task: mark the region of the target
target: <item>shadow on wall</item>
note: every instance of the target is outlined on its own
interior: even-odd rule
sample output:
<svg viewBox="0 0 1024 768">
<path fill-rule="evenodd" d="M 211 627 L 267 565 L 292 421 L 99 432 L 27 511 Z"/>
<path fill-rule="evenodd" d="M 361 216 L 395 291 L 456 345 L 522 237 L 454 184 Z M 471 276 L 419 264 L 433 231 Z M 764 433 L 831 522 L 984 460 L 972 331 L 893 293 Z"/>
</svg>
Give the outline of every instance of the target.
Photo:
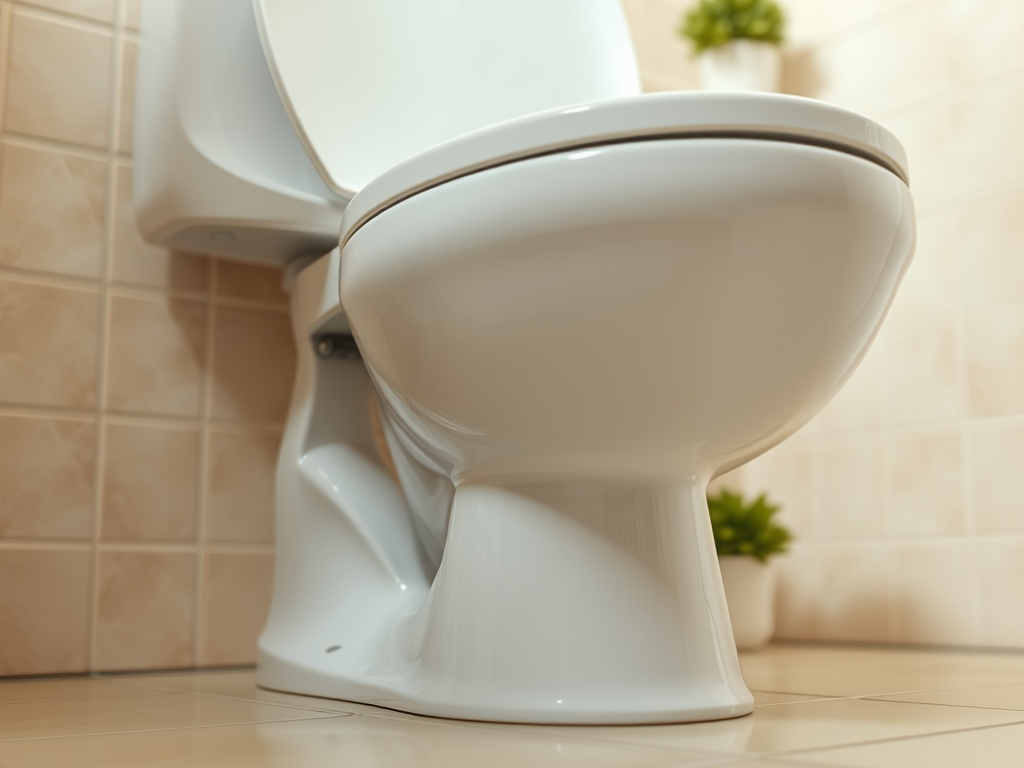
<svg viewBox="0 0 1024 768">
<path fill-rule="evenodd" d="M 817 98 L 824 87 L 824 80 L 815 50 L 810 47 L 805 46 L 797 49 L 784 49 L 782 60 L 780 78 L 780 89 L 782 93 L 812 98 Z"/>
</svg>

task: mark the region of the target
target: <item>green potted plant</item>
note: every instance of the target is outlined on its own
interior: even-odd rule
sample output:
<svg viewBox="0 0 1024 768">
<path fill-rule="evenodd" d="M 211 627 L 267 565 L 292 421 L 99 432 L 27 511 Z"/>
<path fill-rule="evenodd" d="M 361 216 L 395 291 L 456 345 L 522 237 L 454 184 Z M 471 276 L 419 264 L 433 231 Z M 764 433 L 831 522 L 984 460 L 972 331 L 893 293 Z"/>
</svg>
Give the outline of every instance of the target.
<svg viewBox="0 0 1024 768">
<path fill-rule="evenodd" d="M 770 503 L 764 493 L 749 503 L 740 493 L 724 489 L 708 498 L 709 511 L 736 644 L 740 650 L 751 650 L 763 646 L 771 637 L 774 631 L 775 573 L 768 558 L 785 551 L 792 537 L 787 529 L 772 520 L 780 508 Z"/>
<path fill-rule="evenodd" d="M 780 47 L 784 40 L 785 15 L 775 0 L 700 0 L 693 8 L 685 14 L 677 31 L 679 35 L 691 41 L 696 56 L 704 88 L 714 90 L 776 91 L 778 86 L 780 63 Z"/>
</svg>

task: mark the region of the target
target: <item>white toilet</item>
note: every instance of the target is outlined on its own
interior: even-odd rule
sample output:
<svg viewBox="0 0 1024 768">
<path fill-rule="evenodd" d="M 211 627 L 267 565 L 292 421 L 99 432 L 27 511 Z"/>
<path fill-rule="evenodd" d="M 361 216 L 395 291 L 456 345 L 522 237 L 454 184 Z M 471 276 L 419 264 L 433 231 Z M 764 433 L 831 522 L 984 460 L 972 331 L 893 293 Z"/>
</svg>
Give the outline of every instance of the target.
<svg viewBox="0 0 1024 768">
<path fill-rule="evenodd" d="M 737 663 L 706 507 L 706 483 L 780 442 L 818 412 L 852 374 L 878 329 L 913 252 L 915 226 L 903 149 L 887 130 L 856 114 L 811 100 L 762 94 L 680 93 L 640 96 L 626 26 L 616 0 L 149 0 L 144 9 L 138 92 L 135 186 L 140 229 L 147 238 L 172 247 L 287 265 L 299 369 L 277 475 L 277 565 L 272 609 L 260 642 L 259 682 L 266 687 L 454 718 L 537 723 L 656 723 L 733 717 L 753 708 Z"/>
</svg>

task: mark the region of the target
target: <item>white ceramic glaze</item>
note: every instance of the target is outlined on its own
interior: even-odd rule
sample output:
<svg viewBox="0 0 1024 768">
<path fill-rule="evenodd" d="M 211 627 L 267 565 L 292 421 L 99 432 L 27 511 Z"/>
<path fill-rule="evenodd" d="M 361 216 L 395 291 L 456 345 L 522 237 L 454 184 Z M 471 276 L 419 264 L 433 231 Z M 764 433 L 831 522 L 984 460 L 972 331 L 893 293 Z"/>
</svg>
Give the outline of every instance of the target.
<svg viewBox="0 0 1024 768">
<path fill-rule="evenodd" d="M 149 0 L 142 2 L 135 104 L 133 187 L 136 221 L 143 237 L 165 247 L 279 265 L 311 252 L 321 255 L 335 245 L 345 202 L 325 186 L 294 130 L 278 94 L 261 47 L 251 0 Z"/>
<path fill-rule="evenodd" d="M 763 647 L 771 638 L 774 632 L 775 589 L 776 583 L 775 569 L 771 561 L 763 563 L 748 555 L 725 555 L 718 558 L 733 634 L 738 650 L 749 651 Z"/>
<path fill-rule="evenodd" d="M 397 37 L 386 38 L 394 5 L 304 0 L 149 0 L 143 23 L 140 124 L 136 158 L 143 234 L 159 243 L 210 251 L 206 239 L 225 228 L 237 238 L 218 253 L 290 263 L 298 371 L 277 473 L 277 563 L 271 612 L 260 642 L 259 682 L 267 687 L 458 718 L 547 723 L 627 723 L 687 721 L 743 715 L 753 707 L 739 671 L 705 502 L 707 480 L 772 446 L 816 414 L 852 372 L 879 327 L 913 249 L 914 227 L 903 149 L 882 127 L 854 113 L 787 97 L 685 94 L 586 101 L 629 91 L 628 34 L 613 0 L 550 0 L 522 3 L 433 0 L 394 18 Z M 514 20 L 541 66 L 510 67 L 509 104 L 414 72 L 478 75 L 509 62 L 494 25 L 512 10 L 574 32 L 545 37 L 523 19 Z M 346 203 L 342 248 L 306 264 L 298 246 L 315 245 Z M 318 356 L 325 334 L 356 334 L 364 359 Z M 397 481 L 378 453 L 368 403 L 375 397 Z M 456 11 L 470 28 L 451 45 L 443 20 Z M 271 66 L 253 58 L 258 23 Z M 387 119 L 397 109 L 408 135 L 397 140 Z M 516 119 L 459 136 L 497 115 Z M 289 167 L 298 146 L 312 155 L 301 168 Z M 231 81 L 240 93 L 210 102 Z M 604 64 L 581 75 L 576 64 L 592 60 Z"/>
<path fill-rule="evenodd" d="M 698 56 L 698 66 L 702 87 L 708 90 L 727 91 L 773 92 L 778 90 L 781 65 L 781 50 L 778 45 L 747 39 L 737 39 L 725 44 L 707 49 Z"/>
<path fill-rule="evenodd" d="M 346 209 L 342 225 L 342 241 L 372 216 L 403 198 L 441 182 L 504 163 L 554 151 L 618 142 L 662 137 L 741 136 L 837 146 L 880 162 L 906 181 L 908 177 L 906 153 L 897 139 L 885 128 L 859 114 L 819 101 L 799 97 L 761 94 L 702 93 L 693 91 L 645 95 L 641 97 L 608 99 L 521 117 L 442 143 L 390 169 L 371 181 Z"/>
<path fill-rule="evenodd" d="M 776 444 L 818 412 L 849 376 L 875 334 L 909 260 L 914 238 L 913 208 L 904 182 L 876 163 L 832 149 L 770 140 L 694 138 L 620 143 L 541 156 L 480 171 L 430 188 L 382 211 L 351 235 L 340 258 L 342 301 L 370 372 L 348 361 L 316 361 L 307 340 L 336 319 L 302 319 L 302 290 L 294 298 L 304 361 L 279 470 L 279 580 L 270 621 L 261 641 L 260 680 L 270 687 L 364 701 L 416 712 L 474 719 L 584 723 L 689 721 L 742 714 L 752 706 L 739 675 L 704 495 L 708 479 Z M 385 488 L 386 470 L 368 456 L 368 431 L 323 442 L 325 415 L 345 390 L 356 403 L 368 395 L 372 382 L 381 400 L 386 434 L 406 494 L 383 504 L 353 490 L 360 475 Z M 313 267 L 299 277 L 319 297 L 326 291 Z"/>
<path fill-rule="evenodd" d="M 402 161 L 441 142 L 508 119 L 568 104 L 639 93 L 639 79 L 629 32 L 619 0 L 434 0 L 410 3 L 406 0 L 254 0 L 265 51 L 292 119 L 325 180 L 338 194 L 349 198 L 379 174 Z"/>
</svg>

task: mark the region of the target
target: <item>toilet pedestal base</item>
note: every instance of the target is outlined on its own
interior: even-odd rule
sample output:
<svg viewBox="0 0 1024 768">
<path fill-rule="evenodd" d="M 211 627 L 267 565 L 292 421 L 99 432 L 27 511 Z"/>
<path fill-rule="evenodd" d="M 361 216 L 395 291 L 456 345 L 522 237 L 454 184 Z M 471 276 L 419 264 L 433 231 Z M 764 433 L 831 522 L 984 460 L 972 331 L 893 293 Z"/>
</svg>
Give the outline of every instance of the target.
<svg viewBox="0 0 1024 768">
<path fill-rule="evenodd" d="M 658 487 L 610 486 L 578 480 L 538 483 L 462 484 L 456 492 L 444 557 L 432 585 L 407 573 L 396 579 L 361 532 L 368 530 L 341 507 L 317 521 L 316 493 L 307 494 L 304 509 L 318 548 L 307 542 L 306 552 L 332 552 L 338 574 L 319 573 L 318 582 L 336 585 L 334 589 L 303 590 L 304 605 L 289 624 L 270 622 L 261 644 L 260 684 L 275 689 L 356 701 L 428 715 L 490 721 L 593 724 L 680 722 L 732 717 L 748 713 L 754 705 L 740 675 L 706 510 L 703 483 L 685 481 Z M 318 477 L 332 473 L 320 463 L 314 467 Z M 324 601 L 319 606 L 309 603 L 311 590 Z M 333 460 L 343 463 L 346 455 L 336 452 Z"/>
<path fill-rule="evenodd" d="M 337 250 L 298 274 L 292 297 L 297 353 L 297 378 L 277 472 L 276 573 L 271 611 L 260 641 L 258 684 L 277 690 L 355 701 L 434 716 L 510 722 L 600 724 L 678 722 L 733 717 L 750 712 L 754 703 L 741 678 L 707 512 L 704 476 L 640 483 L 546 475 L 533 479 L 477 478 L 456 488 L 441 564 L 435 573 L 425 555 L 405 498 L 377 455 L 367 405 L 374 390 L 362 361 L 315 355 L 317 334 L 344 332 L 348 327 L 337 303 Z"/>
</svg>

